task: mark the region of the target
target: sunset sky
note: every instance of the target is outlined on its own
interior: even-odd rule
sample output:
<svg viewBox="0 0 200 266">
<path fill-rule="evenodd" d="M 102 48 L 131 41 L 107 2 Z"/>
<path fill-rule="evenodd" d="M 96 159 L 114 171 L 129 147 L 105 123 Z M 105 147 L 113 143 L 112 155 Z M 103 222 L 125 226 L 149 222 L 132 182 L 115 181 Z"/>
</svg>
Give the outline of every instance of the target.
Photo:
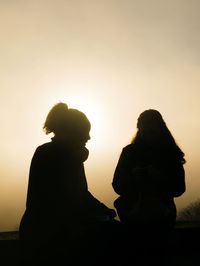
<svg viewBox="0 0 200 266">
<path fill-rule="evenodd" d="M 50 108 L 59 101 L 65 102 L 72 108 L 77 108 L 87 115 L 92 124 L 91 139 L 87 145 L 90 151 L 89 159 L 84 163 L 90 192 L 101 201 L 113 209 L 113 202 L 117 197 L 111 186 L 114 170 L 123 147 L 129 143 L 136 130 L 136 120 L 142 111 L 151 108 L 159 110 L 178 144 L 184 152 L 187 162 L 185 166 L 187 191 L 175 200 L 178 210 L 199 198 L 200 184 L 200 122 L 200 0 L 0 0 L 0 23 L 1 27 L 0 42 L 0 78 L 1 136 L 0 147 L 1 151 L 0 170 L 0 231 L 16 230 L 18 226 L 25 207 L 29 168 L 31 159 L 36 147 L 50 140 L 50 135 L 46 136 L 42 130 L 43 123 Z"/>
</svg>

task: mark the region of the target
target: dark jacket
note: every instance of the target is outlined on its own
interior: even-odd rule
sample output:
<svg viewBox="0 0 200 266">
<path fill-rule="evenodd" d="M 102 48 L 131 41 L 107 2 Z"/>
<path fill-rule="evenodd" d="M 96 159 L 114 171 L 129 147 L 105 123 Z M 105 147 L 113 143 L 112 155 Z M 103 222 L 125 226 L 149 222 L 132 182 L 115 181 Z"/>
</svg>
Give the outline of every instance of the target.
<svg viewBox="0 0 200 266">
<path fill-rule="evenodd" d="M 166 149 L 164 152 L 158 147 L 150 149 L 142 145 L 131 144 L 125 147 L 124 147 L 120 156 L 114 175 L 112 185 L 116 193 L 121 196 L 114 202 L 114 204 L 122 221 L 127 218 L 127 214 L 131 212 L 133 208 L 142 208 L 141 213 L 146 211 L 153 214 L 153 208 L 157 203 L 162 202 L 171 212 L 172 219 L 175 220 L 176 216 L 176 209 L 174 201 L 174 197 L 177 197 L 181 195 L 185 192 L 185 175 L 183 166 L 181 162 L 171 151 Z M 149 166 L 158 171 L 159 175 L 151 176 L 148 174 L 148 170 L 146 170 L 146 175 L 139 179 L 134 174 L 134 168 L 139 167 L 148 169 Z M 135 212 L 137 217 L 138 212 Z"/>
<path fill-rule="evenodd" d="M 56 232 L 60 230 L 71 230 L 71 228 L 77 224 L 83 223 L 94 220 L 97 215 L 109 215 L 110 209 L 98 200 L 89 192 L 85 175 L 83 162 L 88 158 L 88 150 L 84 147 L 78 150 L 72 147 L 63 145 L 64 144 L 52 137 L 52 141 L 44 144 L 38 147 L 35 152 L 32 159 L 30 168 L 28 188 L 26 205 L 26 209 L 20 224 L 20 234 L 21 238 L 34 238 L 41 230 L 42 234 L 46 231 Z"/>
</svg>

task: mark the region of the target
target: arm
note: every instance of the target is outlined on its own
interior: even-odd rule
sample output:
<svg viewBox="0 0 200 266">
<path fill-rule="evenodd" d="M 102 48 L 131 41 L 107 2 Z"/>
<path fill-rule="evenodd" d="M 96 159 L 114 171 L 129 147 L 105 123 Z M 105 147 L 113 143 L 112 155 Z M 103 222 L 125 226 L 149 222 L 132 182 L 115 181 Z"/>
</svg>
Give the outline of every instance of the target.
<svg viewBox="0 0 200 266">
<path fill-rule="evenodd" d="M 186 190 L 185 179 L 185 171 L 183 166 L 180 162 L 179 164 L 174 164 L 172 165 L 172 169 L 169 174 L 170 178 L 169 189 L 169 193 L 174 197 L 178 197 L 182 195 Z"/>
<path fill-rule="evenodd" d="M 45 173 L 43 165 L 43 157 L 41 152 L 40 151 L 40 147 L 38 147 L 35 151 L 32 158 L 30 166 L 29 175 L 28 186 L 26 202 L 26 206 L 27 208 L 36 209 L 41 205 L 40 197 L 42 194 L 43 182 L 44 182 L 43 178 Z"/>
<path fill-rule="evenodd" d="M 86 184 L 81 194 L 82 194 L 81 200 L 80 202 L 82 206 L 81 208 L 85 211 L 98 216 L 109 216 L 110 218 L 114 218 L 116 215 L 114 209 L 112 209 L 108 208 L 105 204 L 101 202 L 96 198 L 93 195 L 88 189 L 87 182 L 84 169 L 84 167 L 82 164 L 81 178 L 81 182 L 85 183 Z"/>
<path fill-rule="evenodd" d="M 167 166 L 160 168 L 162 169 L 157 169 L 152 166 L 148 166 L 148 177 L 147 186 L 149 186 L 149 189 L 156 193 L 157 194 L 166 195 L 172 197 L 178 197 L 182 195 L 185 191 L 186 190 L 185 181 L 185 172 L 182 164 L 177 162 L 169 162 Z"/>
<path fill-rule="evenodd" d="M 140 187 L 141 180 L 145 177 L 146 173 L 146 168 L 138 166 L 137 158 L 132 149 L 133 149 L 132 146 L 129 150 L 129 148 L 125 147 L 122 151 L 115 170 L 112 185 L 115 192 L 120 195 L 130 193 L 134 193 L 132 192 L 137 191 L 141 188 Z"/>
<path fill-rule="evenodd" d="M 124 193 L 126 190 L 128 183 L 127 179 L 128 181 L 130 178 L 130 174 L 128 170 L 129 167 L 128 162 L 128 155 L 124 148 L 120 155 L 117 165 L 115 169 L 114 175 L 112 183 L 113 188 L 116 193 L 120 195 Z"/>
</svg>

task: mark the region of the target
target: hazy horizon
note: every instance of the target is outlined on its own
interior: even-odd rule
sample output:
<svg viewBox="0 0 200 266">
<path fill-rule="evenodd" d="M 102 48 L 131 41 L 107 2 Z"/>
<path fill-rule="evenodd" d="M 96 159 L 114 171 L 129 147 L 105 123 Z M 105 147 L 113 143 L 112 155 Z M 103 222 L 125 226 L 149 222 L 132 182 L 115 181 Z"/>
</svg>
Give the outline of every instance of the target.
<svg viewBox="0 0 200 266">
<path fill-rule="evenodd" d="M 0 45 L 1 65 L 0 88 L 1 120 L 1 145 L 0 176 L 1 180 L 0 195 L 0 231 L 16 230 L 24 211 L 30 162 L 36 147 L 50 140 L 50 136 L 46 136 L 42 130 L 43 123 L 50 108 L 59 101 L 65 102 L 72 108 L 78 108 L 87 115 L 92 124 L 91 139 L 87 145 L 90 151 L 89 159 L 85 162 L 85 167 L 89 189 L 96 198 L 113 208 L 113 202 L 117 197 L 111 186 L 113 174 L 122 148 L 129 143 L 136 130 L 136 121 L 140 113 L 146 109 L 153 108 L 159 110 L 178 144 L 185 153 L 186 191 L 183 195 L 175 200 L 178 210 L 199 198 L 200 182 L 199 176 L 200 140 L 200 125 L 199 121 L 200 111 L 199 101 L 200 97 L 200 56 L 199 52 L 200 42 L 199 30 L 200 26 L 200 1 L 170 0 L 166 1 L 154 0 L 104 0 L 100 1 L 84 0 L 71 1 L 67 0 L 22 0 L 18 1 L 0 1 L 1 13 L 1 41 Z"/>
</svg>

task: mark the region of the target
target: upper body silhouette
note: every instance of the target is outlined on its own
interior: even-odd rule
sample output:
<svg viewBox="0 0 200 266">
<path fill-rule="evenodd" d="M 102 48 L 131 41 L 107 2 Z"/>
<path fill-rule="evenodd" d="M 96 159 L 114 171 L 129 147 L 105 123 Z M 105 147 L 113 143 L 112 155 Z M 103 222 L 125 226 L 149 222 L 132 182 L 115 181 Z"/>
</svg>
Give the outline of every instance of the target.
<svg viewBox="0 0 200 266">
<path fill-rule="evenodd" d="M 73 237 L 78 234 L 83 226 L 103 220 L 113 219 L 116 215 L 114 209 L 111 209 L 97 199 L 89 192 L 84 169 L 84 161 L 87 160 L 89 152 L 85 146 L 90 137 L 90 123 L 84 113 L 74 109 L 68 109 L 67 105 L 63 103 L 57 103 L 50 111 L 45 121 L 44 128 L 47 134 L 53 132 L 54 136 L 50 142 L 40 145 L 36 150 L 32 158 L 29 175 L 29 179 L 25 212 L 21 220 L 19 232 L 21 240 L 45 241 L 53 238 L 64 232 L 69 236 Z"/>
<path fill-rule="evenodd" d="M 163 265 L 163 259 L 168 256 L 168 241 L 169 233 L 174 228 L 176 221 L 176 207 L 174 198 L 182 195 L 185 191 L 185 174 L 183 164 L 185 163 L 184 154 L 175 142 L 161 115 L 157 110 L 149 109 L 140 114 L 137 123 L 137 132 L 131 143 L 123 148 L 114 173 L 112 185 L 114 190 L 119 196 L 113 203 L 123 226 L 122 245 L 121 247 L 124 264 L 128 263 L 133 259 L 137 265 Z"/>
<path fill-rule="evenodd" d="M 176 220 L 176 208 L 174 198 L 182 195 L 185 191 L 185 174 L 183 164 L 185 163 L 184 154 L 175 142 L 173 137 L 166 125 L 161 115 L 157 110 L 149 109 L 140 114 L 137 123 L 137 131 L 136 135 L 130 144 L 123 148 L 118 162 L 115 171 L 112 184 L 115 192 L 120 195 L 114 203 L 121 221 L 127 223 L 141 225 L 149 225 L 173 227 Z"/>
</svg>

